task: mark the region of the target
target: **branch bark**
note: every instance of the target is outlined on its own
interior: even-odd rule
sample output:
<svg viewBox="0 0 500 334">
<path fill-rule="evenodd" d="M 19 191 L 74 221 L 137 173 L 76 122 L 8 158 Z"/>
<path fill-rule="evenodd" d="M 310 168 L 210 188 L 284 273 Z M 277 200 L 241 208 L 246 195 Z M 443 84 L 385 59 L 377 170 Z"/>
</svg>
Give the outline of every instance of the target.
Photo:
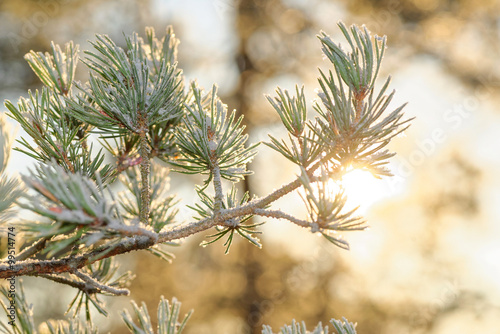
<svg viewBox="0 0 500 334">
<path fill-rule="evenodd" d="M 42 250 L 45 246 L 47 242 L 50 238 L 41 238 L 41 239 L 37 241 L 30 246 L 26 248 L 20 253 L 18 255 L 16 258 L 16 261 L 22 261 L 36 254 Z"/>
<path fill-rule="evenodd" d="M 87 284 L 96 288 L 101 292 L 106 292 L 115 295 L 123 295 L 128 296 L 131 292 L 127 289 L 120 289 L 105 285 L 99 282 L 90 276 L 80 271 L 77 270 L 71 273 L 75 275 Z"/>
<path fill-rule="evenodd" d="M 140 111 L 138 114 L 138 122 L 140 142 L 139 143 L 139 153 L 141 157 L 140 169 L 141 177 L 141 197 L 140 220 L 143 224 L 147 226 L 149 218 L 150 210 L 150 188 L 149 184 L 150 168 L 150 159 L 149 155 L 150 151 L 148 142 L 147 137 L 148 126 L 147 125 L 147 113 Z"/>
<path fill-rule="evenodd" d="M 301 227 L 308 228 L 314 226 L 310 222 L 300 219 L 294 217 L 294 216 L 290 215 L 278 210 L 255 209 L 254 212 L 255 215 L 278 219 L 285 219 Z"/>
<path fill-rule="evenodd" d="M 127 238 L 115 245 L 111 246 L 105 246 L 83 255 L 77 256 L 71 256 L 60 259 L 52 260 L 45 260 L 35 261 L 29 260 L 18 262 L 12 265 L 4 263 L 0 265 L 0 278 L 9 278 L 15 276 L 37 276 L 43 274 L 54 274 L 66 272 L 72 272 L 85 266 L 103 259 L 136 250 L 145 249 L 149 248 L 155 244 L 154 240 L 150 238 L 142 236 Z"/>
</svg>

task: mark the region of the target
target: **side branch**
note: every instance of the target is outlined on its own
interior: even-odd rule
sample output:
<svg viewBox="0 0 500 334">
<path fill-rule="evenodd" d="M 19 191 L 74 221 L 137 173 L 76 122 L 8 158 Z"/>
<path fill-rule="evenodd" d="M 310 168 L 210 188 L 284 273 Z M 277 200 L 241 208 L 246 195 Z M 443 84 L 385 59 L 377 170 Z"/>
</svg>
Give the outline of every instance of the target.
<svg viewBox="0 0 500 334">
<path fill-rule="evenodd" d="M 155 242 L 158 238 L 158 234 L 148 229 L 139 226 L 129 225 L 124 225 L 114 221 L 108 225 L 107 228 L 114 232 L 117 232 L 124 236 L 129 237 L 133 237 L 144 236 L 149 238 Z"/>
<path fill-rule="evenodd" d="M 222 208 L 223 196 L 222 186 L 221 179 L 221 175 L 219 166 L 217 164 L 213 167 L 212 171 L 213 175 L 213 183 L 215 192 L 214 205 L 215 214 L 218 214 Z"/>
<path fill-rule="evenodd" d="M 290 215 L 278 210 L 255 209 L 254 212 L 255 215 L 272 218 L 279 219 L 285 219 L 301 227 L 308 228 L 314 226 L 310 222 L 300 219 L 294 217 L 294 216 Z"/>
<path fill-rule="evenodd" d="M 27 247 L 20 253 L 18 255 L 16 258 L 16 261 L 22 261 L 36 254 L 42 250 L 43 249 L 44 249 L 47 242 L 50 238 L 48 238 L 44 237 Z"/>
<path fill-rule="evenodd" d="M 141 181 L 141 197 L 140 220 L 143 224 L 147 226 L 149 218 L 150 210 L 150 188 L 149 184 L 150 168 L 150 159 L 149 155 L 150 151 L 148 142 L 147 137 L 148 126 L 147 125 L 147 114 L 144 112 L 139 112 L 138 116 L 139 134 L 140 139 L 139 146 L 139 152 L 141 159 L 140 167 Z"/>
<path fill-rule="evenodd" d="M 75 275 L 79 278 L 86 283 L 96 288 L 101 292 L 106 292 L 115 295 L 123 295 L 128 296 L 131 292 L 127 289 L 121 289 L 113 288 L 113 287 L 102 284 L 90 276 L 83 273 L 79 271 L 75 271 L 71 273 Z"/>
<path fill-rule="evenodd" d="M 158 242 L 161 243 L 170 241 L 184 238 L 192 235 L 206 230 L 217 225 L 223 221 L 220 218 L 216 220 L 212 218 L 206 218 L 199 221 L 177 226 L 171 229 L 166 231 L 159 234 Z"/>
<path fill-rule="evenodd" d="M 71 280 L 57 275 L 45 274 L 41 274 L 43 275 L 37 275 L 38 277 L 42 277 L 60 284 L 68 285 L 89 294 L 94 294 L 100 292 L 98 288 L 89 284 L 84 282 Z"/>
<path fill-rule="evenodd" d="M 254 200 L 243 206 L 239 208 L 245 210 L 249 207 L 263 208 L 280 198 L 300 187 L 302 184 L 299 177 L 297 179 L 285 185 L 266 196 L 259 199 Z M 312 167 L 306 170 L 306 173 L 311 180 L 315 180 L 314 172 L 325 163 L 329 161 L 335 154 L 332 152 L 316 162 Z M 252 212 L 246 212 L 243 214 L 249 214 Z M 334 172 L 333 175 L 338 173 Z"/>
</svg>

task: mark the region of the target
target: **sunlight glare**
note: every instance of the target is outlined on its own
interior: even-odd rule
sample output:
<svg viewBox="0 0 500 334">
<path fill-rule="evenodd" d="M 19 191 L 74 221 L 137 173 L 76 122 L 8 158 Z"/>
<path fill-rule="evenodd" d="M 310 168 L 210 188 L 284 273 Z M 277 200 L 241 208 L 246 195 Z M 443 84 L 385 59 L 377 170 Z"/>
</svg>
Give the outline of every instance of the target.
<svg viewBox="0 0 500 334">
<path fill-rule="evenodd" d="M 341 182 L 345 190 L 345 193 L 347 197 L 346 209 L 351 209 L 359 206 L 358 213 L 365 213 L 374 203 L 379 201 L 388 195 L 385 186 L 384 181 L 376 178 L 368 171 L 359 169 L 352 169 L 343 176 Z"/>
</svg>

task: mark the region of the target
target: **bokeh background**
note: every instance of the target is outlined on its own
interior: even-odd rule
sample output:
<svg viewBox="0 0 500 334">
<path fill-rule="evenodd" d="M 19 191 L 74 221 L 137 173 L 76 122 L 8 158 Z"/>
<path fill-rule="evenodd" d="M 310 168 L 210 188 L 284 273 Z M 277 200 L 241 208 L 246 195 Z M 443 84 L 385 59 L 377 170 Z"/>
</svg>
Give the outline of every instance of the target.
<svg viewBox="0 0 500 334">
<path fill-rule="evenodd" d="M 308 101 L 314 99 L 319 67 L 328 68 L 329 64 L 322 56 L 316 35 L 321 29 L 341 41 L 337 22 L 364 24 L 375 34 L 388 35 L 388 48 L 380 79 L 393 75 L 392 87 L 397 90 L 393 108 L 407 101 L 406 117 L 416 117 L 410 129 L 393 141 L 390 148 L 399 153 L 389 165 L 395 177 L 379 180 L 359 174 L 347 184 L 351 202 L 359 204 L 371 227 L 368 231 L 346 234 L 352 250 L 340 250 L 305 231 L 280 221 L 269 221 L 263 229 L 263 250 L 237 241 L 227 256 L 221 243 L 202 248 L 198 246 L 203 236 L 192 237 L 175 250 L 176 260 L 170 265 L 148 254 L 139 253 L 120 257 L 125 269 L 135 270 L 137 277 L 130 287 L 134 301 L 147 303 L 153 318 L 160 295 L 181 299 L 184 311 L 196 309 L 185 333 L 260 333 L 263 324 L 272 325 L 275 331 L 293 318 L 306 321 L 310 328 L 318 322 L 344 316 L 358 325 L 358 333 L 433 333 L 500 333 L 500 139 L 500 2 L 496 0 L 240 0 L 120 0 L 0 0 L 0 100 L 14 100 L 41 86 L 22 57 L 30 50 L 49 51 L 51 41 L 61 44 L 73 39 L 85 51 L 96 33 L 104 33 L 123 45 L 123 33 L 143 32 L 145 26 L 154 26 L 159 34 L 172 24 L 180 40 L 179 61 L 189 80 L 196 78 L 205 89 L 216 83 L 223 101 L 243 114 L 252 141 L 265 140 L 270 131 L 276 136 L 285 135 L 263 94 L 272 94 L 277 85 L 287 89 L 304 84 Z M 251 168 L 256 172 L 245 185 L 253 194 L 264 195 L 295 177 L 296 169 L 263 145 Z M 28 299 L 33 303 L 37 322 L 51 318 L 60 319 L 75 292 L 41 278 L 25 280 Z M 95 318 L 103 332 L 126 333 L 119 316 L 119 310 L 130 307 L 129 298 L 107 298 L 111 316 Z M 194 203 L 193 183 L 199 180 L 171 174 L 172 192 L 180 193 L 181 205 Z M 295 215 L 304 215 L 299 198 L 292 196 L 276 205 Z M 10 167 L 11 175 L 23 171 L 33 162 L 14 152 Z M 190 211 L 181 208 L 180 220 L 190 220 Z M 80 66 L 80 80 L 85 80 L 84 66 Z"/>
</svg>

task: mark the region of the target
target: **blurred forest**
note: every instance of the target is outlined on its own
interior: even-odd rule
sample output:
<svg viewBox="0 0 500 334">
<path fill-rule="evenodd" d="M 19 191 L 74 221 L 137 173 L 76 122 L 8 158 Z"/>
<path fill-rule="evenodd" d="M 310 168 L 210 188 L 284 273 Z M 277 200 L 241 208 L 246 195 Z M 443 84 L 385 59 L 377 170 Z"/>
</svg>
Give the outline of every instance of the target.
<svg viewBox="0 0 500 334">
<path fill-rule="evenodd" d="M 240 0 L 85 0 L 0 0 L 0 98 L 13 100 L 40 86 L 23 57 L 29 50 L 48 51 L 51 41 L 61 44 L 73 39 L 85 51 L 96 32 L 110 35 L 117 43 L 124 43 L 123 33 L 142 32 L 146 26 L 154 26 L 159 36 L 170 23 L 180 39 L 179 62 L 189 79 L 196 78 L 205 89 L 217 82 L 223 101 L 243 115 L 252 141 L 266 140 L 268 131 L 280 136 L 279 119 L 262 94 L 273 94 L 277 86 L 287 89 L 304 84 L 308 101 L 313 99 L 319 67 L 326 68 L 316 35 L 322 30 L 340 40 L 337 22 L 364 24 L 373 34 L 388 35 L 388 48 L 380 79 L 392 74 L 396 95 L 393 107 L 407 101 L 406 117 L 416 117 L 410 129 L 392 143 L 390 149 L 398 153 L 390 167 L 395 176 L 386 180 L 368 180 L 352 189 L 352 200 L 361 206 L 372 229 L 347 235 L 352 250 L 343 251 L 298 228 L 279 221 L 269 221 L 264 227 L 262 250 L 244 242 L 236 242 L 227 256 L 221 244 L 199 247 L 204 235 L 193 237 L 171 251 L 177 256 L 171 265 L 149 254 L 139 253 L 120 257 L 125 269 L 133 270 L 137 276 L 130 288 L 134 301 L 147 303 L 150 313 L 154 314 L 161 295 L 183 301 L 183 310 L 195 309 L 185 334 L 222 333 L 260 333 L 263 323 L 278 328 L 292 319 L 305 320 L 309 326 L 343 316 L 358 324 L 358 334 L 387 333 L 499 333 L 500 321 L 500 139 L 500 2 L 496 0 Z M 251 168 L 256 172 L 243 187 L 260 196 L 292 179 L 296 169 L 263 145 Z M 75 292 L 42 278 L 25 279 L 27 296 L 34 305 L 37 321 L 61 317 Z M 111 310 L 109 318 L 95 317 L 103 332 L 126 333 L 117 312 L 130 305 L 128 297 L 107 298 Z M 192 183 L 199 180 L 171 173 L 171 193 L 180 193 L 181 204 L 191 204 L 196 200 Z M 15 152 L 10 168 L 12 174 L 32 162 Z M 278 203 L 285 209 L 300 216 L 302 203 L 297 195 L 296 200 Z M 190 210 L 181 209 L 180 219 L 190 219 Z M 373 196 L 369 204 L 363 203 L 363 192 Z M 81 63 L 79 79 L 85 81 L 85 67 Z M 53 299 L 54 291 L 60 291 L 62 299 Z"/>
</svg>

